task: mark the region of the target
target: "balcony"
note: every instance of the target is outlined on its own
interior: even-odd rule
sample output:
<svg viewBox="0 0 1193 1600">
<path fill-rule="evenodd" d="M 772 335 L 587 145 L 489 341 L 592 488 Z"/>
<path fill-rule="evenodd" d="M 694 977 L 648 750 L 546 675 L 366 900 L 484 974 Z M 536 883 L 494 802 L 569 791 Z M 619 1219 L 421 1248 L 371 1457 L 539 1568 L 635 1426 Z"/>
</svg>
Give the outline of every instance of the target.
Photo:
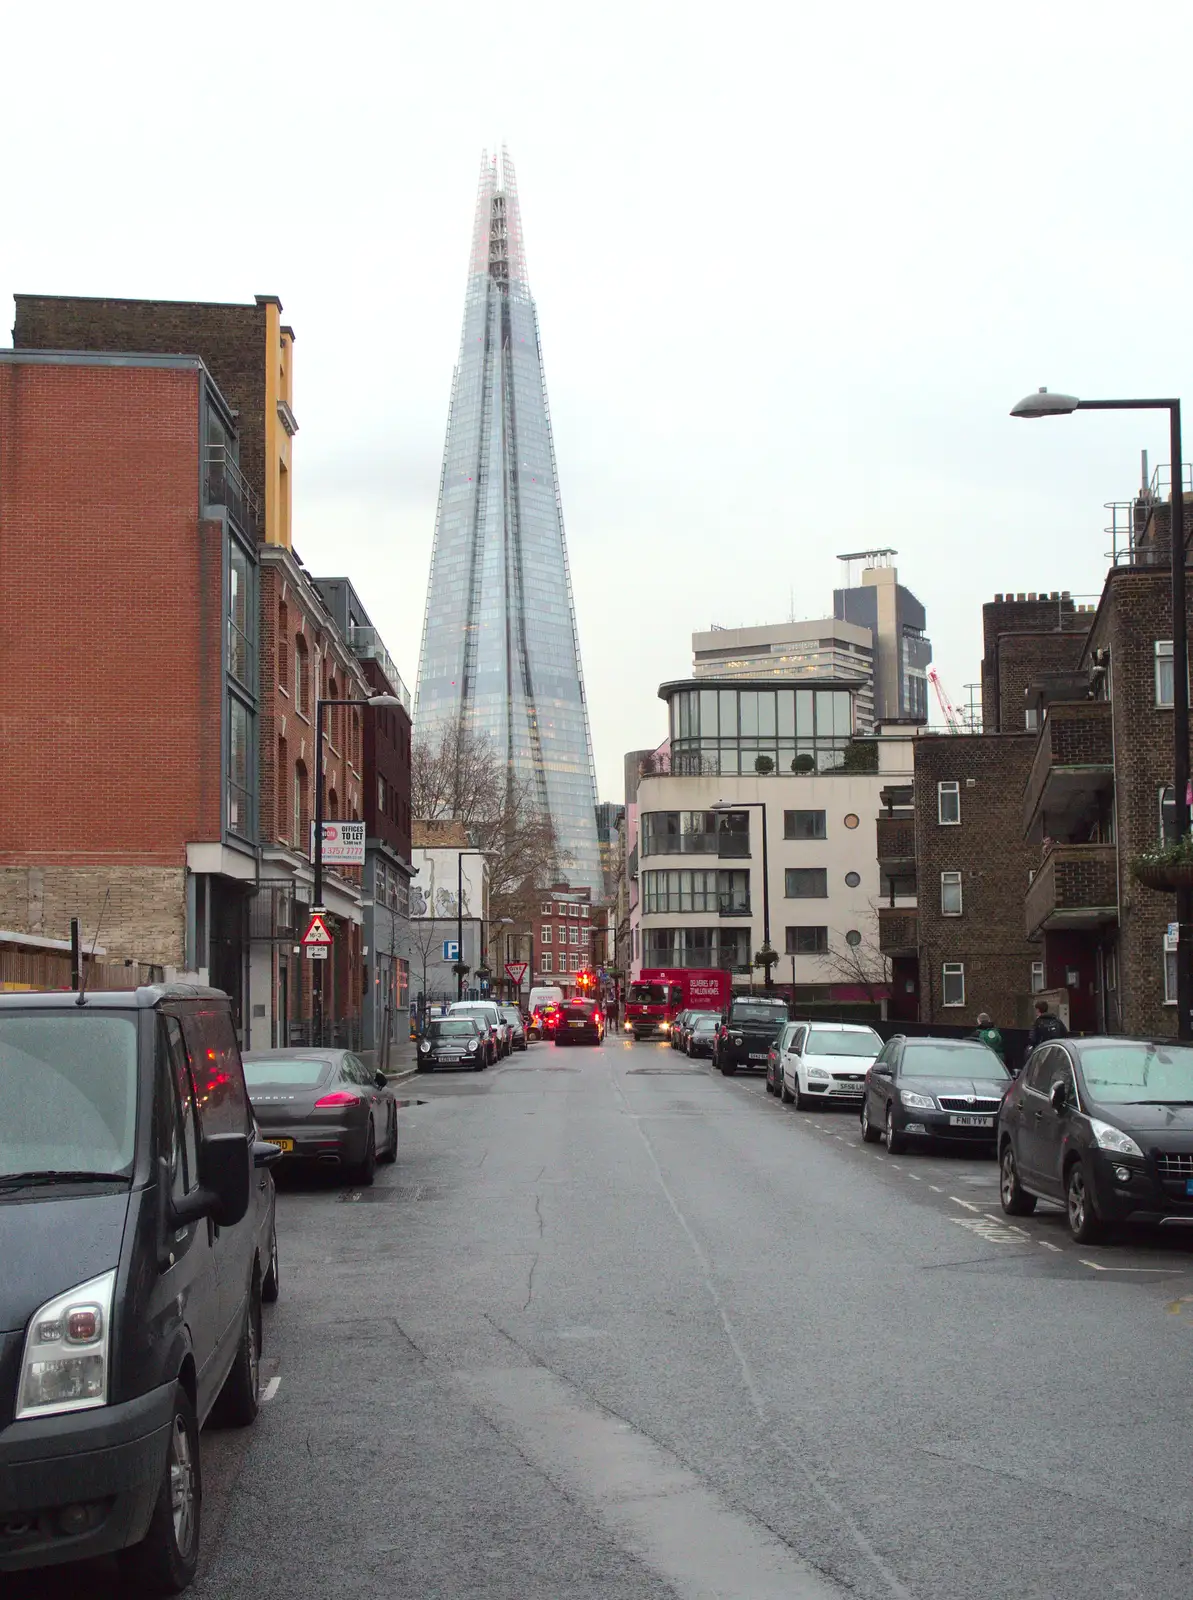
<svg viewBox="0 0 1193 1600">
<path fill-rule="evenodd" d="M 877 857 L 881 865 L 890 868 L 909 865 L 915 862 L 915 825 L 913 819 L 878 816 L 877 821 Z"/>
<path fill-rule="evenodd" d="M 394 693 L 400 700 L 408 715 L 411 711 L 411 697 L 375 627 L 349 627 L 349 646 L 358 659 L 370 659 L 375 661 Z"/>
<path fill-rule="evenodd" d="M 1113 751 L 1110 702 L 1101 701 L 1069 701 L 1051 704 L 1040 729 L 1033 762 L 1024 793 L 1024 834 L 1031 835 L 1035 831 L 1060 838 L 1072 833 L 1088 812 L 1099 791 L 1113 784 Z"/>
<path fill-rule="evenodd" d="M 204 471 L 204 505 L 223 506 L 244 534 L 255 544 L 261 536 L 261 518 L 259 501 L 243 477 L 238 466 L 225 446 L 208 445 L 205 452 Z"/>
<path fill-rule="evenodd" d="M 1025 903 L 1026 934 L 1029 940 L 1050 929 L 1090 929 L 1117 922 L 1117 847 L 1111 844 L 1057 844 L 1048 851 L 1028 890 Z"/>
<path fill-rule="evenodd" d="M 879 948 L 882 954 L 889 956 L 905 956 L 918 954 L 918 909 L 912 906 L 880 907 L 878 909 L 879 937 Z"/>
</svg>

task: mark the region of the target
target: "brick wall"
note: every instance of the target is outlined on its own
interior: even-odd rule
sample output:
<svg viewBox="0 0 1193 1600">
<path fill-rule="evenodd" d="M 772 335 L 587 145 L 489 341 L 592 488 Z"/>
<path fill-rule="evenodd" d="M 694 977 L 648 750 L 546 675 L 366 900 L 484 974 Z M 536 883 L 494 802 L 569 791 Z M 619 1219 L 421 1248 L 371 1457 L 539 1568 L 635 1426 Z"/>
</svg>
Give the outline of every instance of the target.
<svg viewBox="0 0 1193 1600">
<path fill-rule="evenodd" d="M 364 733 L 364 814 L 369 838 L 379 838 L 392 847 L 405 862 L 411 859 L 411 718 L 403 707 L 375 709 L 365 714 Z M 391 689 L 375 660 L 365 659 L 362 665 L 371 688 L 378 693 L 390 693 Z"/>
<path fill-rule="evenodd" d="M 118 351 L 197 355 L 204 361 L 227 402 L 239 412 L 240 469 L 261 501 L 265 504 L 266 305 L 216 304 L 59 296 L 16 295 L 13 343 L 17 349 Z"/>
<path fill-rule="evenodd" d="M 71 917 L 79 917 L 84 948 L 97 941 L 110 960 L 132 960 L 182 968 L 184 961 L 185 909 L 185 868 L 91 865 L 0 866 L 0 927 L 56 939 L 69 938 Z"/>
<path fill-rule="evenodd" d="M 880 862 L 915 859 L 915 824 L 912 818 L 894 818 L 879 816 L 877 820 L 877 855 Z"/>
<path fill-rule="evenodd" d="M 1018 732 L 1024 728 L 1024 690 L 1035 674 L 1065 670 L 1077 663 L 1066 640 L 1056 637 L 1073 631 L 1084 637 L 1092 620 L 1089 614 L 1077 611 L 1071 597 L 1054 592 L 1049 595 L 1039 594 L 997 595 L 983 606 L 982 710 L 984 732 Z M 1024 636 L 1051 636 L 1051 640 L 1034 647 Z"/>
<path fill-rule="evenodd" d="M 985 727 L 985 731 L 1015 733 L 1025 730 L 1026 693 L 1028 686 L 1043 676 L 1075 671 L 1080 661 L 1091 616 L 1082 612 L 1080 627 L 1074 617 L 1071 629 L 1026 634 L 1018 633 L 1000 635 L 997 644 L 998 689 L 997 726 Z"/>
<path fill-rule="evenodd" d="M 1029 990 L 1031 965 L 1042 953 L 1024 937 L 1024 901 L 1030 869 L 1038 862 L 1023 840 L 1021 796 L 1034 751 L 1034 734 L 985 735 L 971 736 L 927 735 L 914 741 L 914 794 L 917 854 L 921 1019 L 930 1022 L 969 1023 L 984 1009 L 1005 1025 L 1014 1022 L 1017 997 Z M 962 962 L 965 970 L 965 1006 L 942 1006 L 942 967 L 945 962 Z M 961 824 L 941 826 L 938 821 L 938 782 L 959 781 Z M 963 915 L 945 917 L 941 912 L 941 872 L 961 871 Z"/>
</svg>

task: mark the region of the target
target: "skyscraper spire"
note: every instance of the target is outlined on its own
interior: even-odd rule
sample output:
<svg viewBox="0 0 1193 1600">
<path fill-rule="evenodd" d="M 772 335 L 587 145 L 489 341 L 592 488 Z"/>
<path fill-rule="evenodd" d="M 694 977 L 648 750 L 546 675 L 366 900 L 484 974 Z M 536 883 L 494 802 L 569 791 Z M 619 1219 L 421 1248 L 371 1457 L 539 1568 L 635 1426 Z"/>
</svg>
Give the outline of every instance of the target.
<svg viewBox="0 0 1193 1600">
<path fill-rule="evenodd" d="M 448 728 L 458 727 L 491 740 L 515 778 L 528 785 L 555 826 L 566 875 L 578 886 L 601 887 L 593 761 L 536 311 L 529 289 L 514 166 L 505 148 L 482 158 L 459 360 L 455 371 L 444 456 L 422 644 L 415 716 L 416 737 L 434 745 Z"/>
</svg>

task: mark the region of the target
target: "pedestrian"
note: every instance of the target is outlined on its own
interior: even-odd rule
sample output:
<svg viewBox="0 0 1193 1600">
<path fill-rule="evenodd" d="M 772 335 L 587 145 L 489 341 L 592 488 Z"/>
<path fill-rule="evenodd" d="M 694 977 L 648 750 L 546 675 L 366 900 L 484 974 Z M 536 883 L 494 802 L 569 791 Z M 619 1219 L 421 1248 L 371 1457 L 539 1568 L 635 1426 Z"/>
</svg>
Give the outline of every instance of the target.
<svg viewBox="0 0 1193 1600">
<path fill-rule="evenodd" d="M 617 995 L 615 993 L 610 996 L 609 1003 L 607 1008 L 610 1028 L 615 1033 L 619 1031 L 619 1012 Z"/>
<path fill-rule="evenodd" d="M 1005 1065 L 1005 1045 L 1000 1031 L 994 1026 L 991 1016 L 986 1011 L 978 1013 L 977 1022 L 977 1031 L 975 1037 L 996 1053 Z"/>
<path fill-rule="evenodd" d="M 1028 1049 L 1033 1049 L 1041 1043 L 1068 1036 L 1068 1029 L 1060 1018 L 1052 1013 L 1048 1000 L 1040 999 L 1035 1002 L 1036 1017 L 1029 1031 L 1028 1040 Z"/>
</svg>

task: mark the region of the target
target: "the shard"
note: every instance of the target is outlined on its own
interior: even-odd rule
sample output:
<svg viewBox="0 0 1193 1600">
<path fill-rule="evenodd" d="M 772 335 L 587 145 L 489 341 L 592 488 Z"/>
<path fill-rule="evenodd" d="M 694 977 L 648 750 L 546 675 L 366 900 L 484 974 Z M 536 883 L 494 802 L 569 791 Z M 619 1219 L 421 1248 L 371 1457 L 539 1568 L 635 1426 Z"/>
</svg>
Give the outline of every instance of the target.
<svg viewBox="0 0 1193 1600">
<path fill-rule="evenodd" d="M 565 875 L 575 886 L 601 890 L 592 750 L 535 303 L 528 285 L 514 168 L 505 150 L 482 161 L 459 359 L 453 381 L 421 650 L 415 717 L 416 738 L 432 746 L 454 725 L 487 736 L 507 761 L 513 779 L 532 792 L 554 823 Z"/>
</svg>

